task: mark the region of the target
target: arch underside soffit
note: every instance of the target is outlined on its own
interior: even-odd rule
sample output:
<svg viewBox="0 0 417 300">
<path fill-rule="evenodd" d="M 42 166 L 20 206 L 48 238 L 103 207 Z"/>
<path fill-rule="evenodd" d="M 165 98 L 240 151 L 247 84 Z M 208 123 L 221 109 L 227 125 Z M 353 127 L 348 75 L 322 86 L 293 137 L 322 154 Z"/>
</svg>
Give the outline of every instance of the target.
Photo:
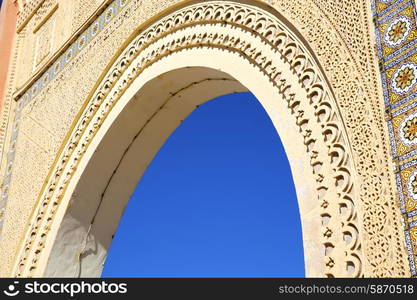
<svg viewBox="0 0 417 300">
<path fill-rule="evenodd" d="M 320 8 L 320 1 L 303 2 L 298 8 L 296 1 L 269 1 L 270 7 L 254 1 L 206 1 L 189 3 L 165 14 L 144 29 L 136 33 L 119 54 L 86 101 L 59 153 L 40 193 L 12 273 L 18 276 L 42 276 L 56 236 L 60 237 L 60 225 L 77 182 L 82 176 L 82 168 L 93 155 L 92 146 L 100 143 L 94 139 L 104 135 L 100 131 L 119 107 L 130 90 L 148 73 L 171 60 L 173 65 L 186 54 L 205 53 L 214 57 L 236 57 L 236 62 L 269 84 L 271 92 L 284 107 L 279 111 L 292 121 L 293 131 L 303 146 L 304 160 L 308 161 L 308 184 L 314 187 L 313 192 L 307 196 L 300 193 L 301 180 L 295 180 L 301 208 L 307 202 L 314 206 L 315 222 L 320 226 L 315 236 L 305 237 L 310 234 L 303 223 L 304 241 L 311 240 L 315 246 L 305 251 L 320 252 L 319 261 L 313 263 L 313 258 L 307 258 L 307 268 L 314 265 L 315 269 L 308 272 L 316 276 L 342 277 L 383 276 L 409 276 L 410 272 L 405 252 L 403 231 L 399 223 L 400 213 L 396 205 L 394 177 L 389 168 L 388 138 L 380 105 L 381 94 L 373 88 L 376 81 L 375 63 L 369 56 L 361 62 L 358 54 L 348 48 L 339 27 L 329 21 Z M 232 68 L 224 70 L 213 61 L 209 67 L 223 71 L 232 82 L 238 81 L 253 92 L 251 81 L 245 82 L 245 75 Z M 363 6 L 362 22 L 367 24 L 367 10 Z M 262 92 L 254 93 L 264 106 Z M 11 190 L 15 181 L 17 176 L 11 179 Z M 278 122 L 274 122 L 281 136 Z M 134 5 L 137 1 L 132 1 L 126 5 Z M 292 163 L 292 172 L 296 172 Z M 368 31 L 367 40 L 371 39 Z"/>
</svg>

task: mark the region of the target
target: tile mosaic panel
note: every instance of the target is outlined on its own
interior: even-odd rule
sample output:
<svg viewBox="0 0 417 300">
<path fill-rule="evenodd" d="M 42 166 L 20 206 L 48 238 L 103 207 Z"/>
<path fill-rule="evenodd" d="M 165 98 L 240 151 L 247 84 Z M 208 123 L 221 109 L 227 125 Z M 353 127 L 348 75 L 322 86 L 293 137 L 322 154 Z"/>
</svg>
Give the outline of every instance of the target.
<svg viewBox="0 0 417 300">
<path fill-rule="evenodd" d="M 399 195 L 400 207 L 405 225 L 405 238 L 410 264 L 411 273 L 413 277 L 417 276 L 416 270 L 417 252 L 417 108 L 417 36 L 416 9 L 414 0 L 372 0 L 373 17 L 377 42 L 377 51 L 381 75 L 386 113 L 392 152 L 396 166 L 396 182 Z"/>
</svg>

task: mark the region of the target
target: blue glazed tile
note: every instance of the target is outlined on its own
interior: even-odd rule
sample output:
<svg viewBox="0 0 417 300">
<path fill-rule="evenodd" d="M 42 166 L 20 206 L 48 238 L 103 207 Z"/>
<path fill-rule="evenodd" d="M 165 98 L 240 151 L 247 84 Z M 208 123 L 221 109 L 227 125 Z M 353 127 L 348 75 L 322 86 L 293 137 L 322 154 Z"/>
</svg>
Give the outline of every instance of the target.
<svg viewBox="0 0 417 300">
<path fill-rule="evenodd" d="M 390 13 L 379 20 L 379 24 L 382 24 L 393 19 L 397 14 L 408 6 L 412 5 L 413 4 L 409 1 L 411 0 L 405 0 L 403 5 L 400 6 L 395 10 Z"/>
</svg>

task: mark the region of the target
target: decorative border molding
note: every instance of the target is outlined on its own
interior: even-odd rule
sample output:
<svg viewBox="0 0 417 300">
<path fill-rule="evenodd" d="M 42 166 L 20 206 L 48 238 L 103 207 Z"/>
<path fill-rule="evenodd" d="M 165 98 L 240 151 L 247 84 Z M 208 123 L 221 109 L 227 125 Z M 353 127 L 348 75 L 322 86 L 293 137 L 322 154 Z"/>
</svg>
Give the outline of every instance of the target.
<svg viewBox="0 0 417 300">
<path fill-rule="evenodd" d="M 417 197 L 409 187 L 409 180 L 417 170 L 417 134 L 414 130 L 414 123 L 417 119 L 415 115 L 417 102 L 414 100 L 417 96 L 417 68 L 413 67 L 417 64 L 417 22 L 415 2 L 411 0 L 394 0 L 388 1 L 372 0 L 373 21 L 375 26 L 376 42 L 385 106 L 385 117 L 388 125 L 391 150 L 394 159 L 396 182 L 401 213 L 405 227 L 404 233 L 412 277 L 417 277 L 417 201 Z"/>
</svg>

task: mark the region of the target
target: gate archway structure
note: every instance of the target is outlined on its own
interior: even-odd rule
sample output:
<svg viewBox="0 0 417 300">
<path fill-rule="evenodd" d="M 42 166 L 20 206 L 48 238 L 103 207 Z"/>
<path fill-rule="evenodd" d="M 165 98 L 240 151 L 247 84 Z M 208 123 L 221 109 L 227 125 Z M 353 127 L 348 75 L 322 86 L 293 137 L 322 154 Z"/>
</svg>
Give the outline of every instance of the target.
<svg viewBox="0 0 417 300">
<path fill-rule="evenodd" d="M 140 177 L 160 147 L 177 126 L 199 105 L 218 96 L 240 91 L 251 91 L 264 107 L 278 132 L 288 156 L 297 193 L 303 230 L 306 275 L 316 277 L 411 276 L 414 263 L 405 246 L 407 237 L 401 224 L 401 211 L 398 206 L 396 180 L 392 165 L 389 134 L 386 124 L 382 91 L 374 87 L 381 85 L 376 55 L 372 50 L 371 8 L 362 3 L 354 34 L 345 32 L 325 13 L 326 3 L 319 1 L 161 1 L 116 0 L 103 3 L 102 12 L 85 23 L 59 56 L 51 57 L 51 62 L 15 94 L 16 102 L 5 103 L 12 117 L 3 146 L 7 151 L 3 158 L 4 175 L 2 196 L 4 209 L 0 248 L 3 276 L 29 277 L 34 276 L 99 276 L 114 233 L 124 208 Z"/>
</svg>

